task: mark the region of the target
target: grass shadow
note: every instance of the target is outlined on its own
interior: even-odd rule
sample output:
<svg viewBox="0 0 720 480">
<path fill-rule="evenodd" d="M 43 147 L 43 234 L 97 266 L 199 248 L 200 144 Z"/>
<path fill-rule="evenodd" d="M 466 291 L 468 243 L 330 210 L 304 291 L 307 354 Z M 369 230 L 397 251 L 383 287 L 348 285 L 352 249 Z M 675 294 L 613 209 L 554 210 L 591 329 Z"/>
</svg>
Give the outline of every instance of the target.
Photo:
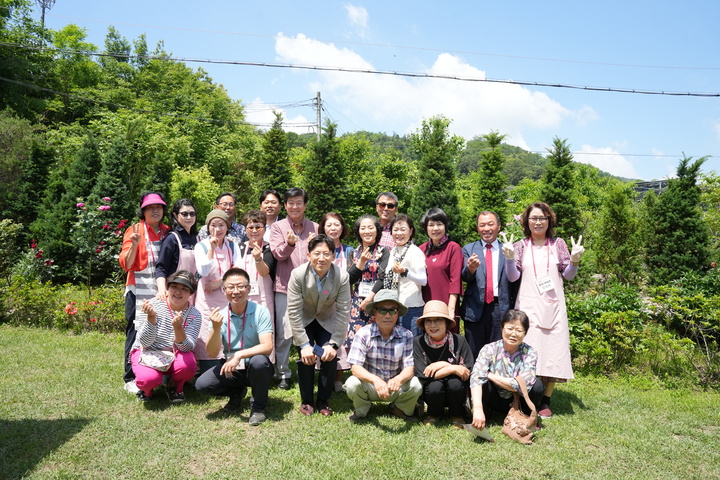
<svg viewBox="0 0 720 480">
<path fill-rule="evenodd" d="M 553 414 L 566 415 L 575 415 L 575 406 L 581 410 L 588 410 L 589 408 L 584 403 L 575 393 L 561 389 L 554 392 L 552 399 L 552 408 Z"/>
<path fill-rule="evenodd" d="M 0 420 L 0 456 L 3 460 L 2 470 L 0 474 L 1 478 L 25 478 L 42 460 L 46 456 L 63 445 L 82 430 L 93 419 L 85 418 L 66 418 L 50 420 L 31 419 L 13 420 Z"/>
</svg>

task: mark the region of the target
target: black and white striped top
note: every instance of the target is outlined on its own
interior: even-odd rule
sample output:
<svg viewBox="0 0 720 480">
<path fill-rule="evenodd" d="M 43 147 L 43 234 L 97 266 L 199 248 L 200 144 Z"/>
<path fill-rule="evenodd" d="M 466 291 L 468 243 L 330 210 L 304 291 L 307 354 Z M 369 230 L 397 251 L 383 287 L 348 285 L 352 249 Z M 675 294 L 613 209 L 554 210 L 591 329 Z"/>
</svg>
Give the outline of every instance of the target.
<svg viewBox="0 0 720 480">
<path fill-rule="evenodd" d="M 178 344 L 174 344 L 174 330 L 172 324 L 173 315 L 165 301 L 151 299 L 150 302 L 156 313 L 157 320 L 155 326 L 145 319 L 139 326 L 136 340 L 133 348 L 141 348 L 149 350 L 172 350 L 176 349 L 182 352 L 188 352 L 193 351 L 202 323 L 202 315 L 193 305 L 181 313 L 184 319 L 186 340 Z"/>
</svg>

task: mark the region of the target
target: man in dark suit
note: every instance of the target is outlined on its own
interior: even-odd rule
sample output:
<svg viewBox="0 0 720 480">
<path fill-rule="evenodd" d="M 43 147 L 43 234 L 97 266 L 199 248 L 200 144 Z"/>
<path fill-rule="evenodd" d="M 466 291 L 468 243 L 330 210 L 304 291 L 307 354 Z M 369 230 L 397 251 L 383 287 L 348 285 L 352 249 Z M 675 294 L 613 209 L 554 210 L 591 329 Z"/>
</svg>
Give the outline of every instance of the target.
<svg viewBox="0 0 720 480">
<path fill-rule="evenodd" d="M 482 211 L 477 218 L 477 231 L 481 239 L 463 247 L 464 265 L 462 272 L 462 278 L 466 285 L 463 301 L 464 311 L 463 316 L 466 338 L 475 359 L 485 344 L 501 339 L 501 317 L 514 303 L 514 285 L 508 281 L 505 269 L 505 260 L 497 237 L 501 229 L 501 223 L 498 215 L 491 211 Z"/>
<path fill-rule="evenodd" d="M 288 284 L 288 292 L 287 321 L 291 327 L 293 340 L 299 353 L 298 368 L 298 380 L 301 397 L 301 412 L 306 415 L 311 415 L 316 409 L 323 415 L 327 416 L 333 413 L 328 404 L 337 370 L 336 352 L 344 340 L 349 320 L 351 300 L 349 278 L 347 272 L 334 264 L 334 241 L 321 233 L 308 242 L 308 262 L 292 270 Z M 313 402 L 315 364 L 320 358 L 320 370 L 318 380 L 317 402 Z"/>
</svg>

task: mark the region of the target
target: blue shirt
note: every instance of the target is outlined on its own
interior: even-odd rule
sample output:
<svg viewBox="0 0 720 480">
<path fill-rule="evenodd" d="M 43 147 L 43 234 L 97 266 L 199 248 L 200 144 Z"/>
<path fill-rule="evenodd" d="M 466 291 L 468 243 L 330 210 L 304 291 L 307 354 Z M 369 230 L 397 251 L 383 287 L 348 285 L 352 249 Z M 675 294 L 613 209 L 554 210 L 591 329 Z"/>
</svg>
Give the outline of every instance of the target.
<svg viewBox="0 0 720 480">
<path fill-rule="evenodd" d="M 264 333 L 272 333 L 273 329 L 268 308 L 248 300 L 245 314 L 237 315 L 230 310 L 229 305 L 219 312 L 224 319 L 221 329 L 221 336 L 223 347 L 223 351 L 225 354 L 237 352 L 242 349 L 247 349 L 255 346 L 260 345 L 259 336 Z M 230 341 L 228 346 L 228 312 L 230 315 Z M 243 327 L 243 317 L 245 317 L 244 330 Z M 208 329 L 212 330 L 212 324 L 210 324 Z"/>
</svg>

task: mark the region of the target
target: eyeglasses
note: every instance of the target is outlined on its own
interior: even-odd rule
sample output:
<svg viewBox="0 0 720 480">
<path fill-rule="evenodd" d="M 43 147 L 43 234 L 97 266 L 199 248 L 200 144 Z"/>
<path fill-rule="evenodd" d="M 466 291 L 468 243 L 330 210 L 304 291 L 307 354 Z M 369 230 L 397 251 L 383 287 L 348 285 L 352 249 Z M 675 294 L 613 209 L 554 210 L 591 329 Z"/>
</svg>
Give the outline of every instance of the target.
<svg viewBox="0 0 720 480">
<path fill-rule="evenodd" d="M 194 217 L 196 216 L 196 212 L 192 211 L 193 212 L 185 211 L 183 212 L 179 212 L 179 215 L 183 217 Z"/>
<path fill-rule="evenodd" d="M 543 223 L 547 221 L 548 221 L 548 217 L 530 217 L 527 219 L 531 222 L 536 223 Z"/>
<path fill-rule="evenodd" d="M 393 209 L 395 209 L 397 205 L 396 203 L 391 203 L 379 202 L 376 204 L 382 208 Z"/>
<path fill-rule="evenodd" d="M 246 230 L 251 231 L 257 231 L 265 228 L 265 226 L 248 226 L 247 225 Z"/>
<path fill-rule="evenodd" d="M 330 258 L 334 255 L 333 254 L 332 252 L 324 252 L 314 251 L 310 253 L 311 257 L 318 259 L 322 257 L 323 258 Z"/>
<path fill-rule="evenodd" d="M 250 284 L 240 284 L 234 285 L 230 284 L 232 285 L 227 285 L 223 287 L 225 291 L 229 291 L 231 292 L 238 291 L 242 291 L 246 290 L 250 288 Z"/>
<path fill-rule="evenodd" d="M 520 328 L 506 327 L 502 328 L 507 332 L 509 333 L 524 334 L 526 333 L 524 329 Z"/>
<path fill-rule="evenodd" d="M 379 314 L 384 315 L 388 314 L 390 315 L 394 315 L 398 312 L 398 308 L 397 307 L 385 308 L 379 307 L 375 309 Z"/>
<path fill-rule="evenodd" d="M 217 205 L 224 208 L 230 208 L 235 207 L 235 203 L 229 202 L 222 202 Z"/>
</svg>

